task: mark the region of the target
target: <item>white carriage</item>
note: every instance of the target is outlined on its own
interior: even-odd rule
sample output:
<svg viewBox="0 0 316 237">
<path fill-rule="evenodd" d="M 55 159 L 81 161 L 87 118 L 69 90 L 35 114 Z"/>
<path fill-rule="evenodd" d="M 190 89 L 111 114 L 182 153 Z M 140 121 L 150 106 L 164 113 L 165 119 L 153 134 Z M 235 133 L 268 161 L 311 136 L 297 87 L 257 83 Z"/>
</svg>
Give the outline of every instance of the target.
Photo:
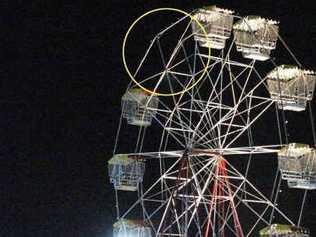
<svg viewBox="0 0 316 237">
<path fill-rule="evenodd" d="M 282 148 L 278 153 L 278 158 L 279 168 L 281 172 L 283 179 L 287 181 L 290 188 L 312 189 L 316 189 L 316 149 L 312 148 L 305 144 L 292 143 Z"/>
<path fill-rule="evenodd" d="M 282 65 L 277 67 L 269 73 L 267 75 L 267 81 L 270 94 L 272 99 L 276 101 L 279 109 L 295 111 L 301 111 L 305 110 L 307 101 L 312 100 L 315 88 L 316 76 L 315 72 L 308 70 L 299 69 L 297 66 L 286 65 Z"/>
<path fill-rule="evenodd" d="M 147 92 L 141 89 L 134 88 L 129 90 L 122 96 L 122 113 L 123 117 L 127 119 L 128 124 L 139 126 L 150 126 L 152 122 L 153 117 L 155 116 L 157 107 L 158 107 L 159 101 L 158 97 Z"/>
<path fill-rule="evenodd" d="M 233 29 L 237 51 L 242 53 L 243 57 L 260 61 L 264 61 L 270 58 L 271 50 L 276 49 L 276 44 L 278 37 L 278 22 L 273 20 L 269 20 L 258 16 L 247 16 L 237 22 L 233 25 Z"/>
<path fill-rule="evenodd" d="M 204 47 L 208 47 L 214 49 L 223 49 L 225 46 L 226 40 L 230 37 L 232 28 L 233 21 L 233 17 L 232 15 L 233 11 L 226 9 L 219 8 L 215 6 L 209 6 L 198 9 L 194 16 L 204 28 L 207 34 L 207 39 L 205 33 L 197 23 L 196 21 L 192 21 L 192 30 L 194 35 L 194 39 L 199 42 L 200 46 Z"/>
<path fill-rule="evenodd" d="M 136 191 L 139 185 L 143 180 L 145 169 L 145 165 L 144 161 L 141 157 L 137 156 L 130 156 L 126 154 L 115 154 L 108 162 L 108 169 L 110 180 L 116 190 L 131 191 Z"/>
<path fill-rule="evenodd" d="M 151 230 L 143 221 L 139 220 L 134 220 L 120 219 L 120 220 L 113 224 L 113 237 L 151 237 Z"/>
<path fill-rule="evenodd" d="M 309 229 L 301 227 L 294 226 L 282 224 L 272 224 L 260 230 L 259 235 L 260 233 L 260 237 L 308 237 L 310 236 L 310 232 Z"/>
</svg>

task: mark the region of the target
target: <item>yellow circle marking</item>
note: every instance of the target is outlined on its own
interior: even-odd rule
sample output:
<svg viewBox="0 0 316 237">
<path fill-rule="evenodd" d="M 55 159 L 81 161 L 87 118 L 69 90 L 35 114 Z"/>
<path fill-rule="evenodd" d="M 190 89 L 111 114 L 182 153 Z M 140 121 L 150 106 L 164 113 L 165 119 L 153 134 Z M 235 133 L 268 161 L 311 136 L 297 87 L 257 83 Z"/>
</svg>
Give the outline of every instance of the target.
<svg viewBox="0 0 316 237">
<path fill-rule="evenodd" d="M 151 94 L 153 94 L 157 96 L 172 96 L 181 94 L 186 92 L 191 89 L 200 82 L 200 81 L 204 76 L 207 71 L 208 65 L 209 67 L 211 53 L 211 49 L 209 46 L 208 55 L 208 59 L 203 72 L 201 76 L 190 86 L 181 91 L 172 93 L 159 93 L 155 91 L 150 90 L 142 86 L 134 77 L 131 73 L 127 65 L 125 56 L 125 52 L 126 42 L 129 35 L 131 31 L 134 27 L 141 19 L 150 14 L 160 11 L 173 11 L 175 12 L 184 14 L 186 16 L 191 18 L 191 20 L 195 21 L 202 30 L 203 34 L 204 34 L 206 39 L 208 39 L 208 36 L 206 31 L 202 24 L 194 17 L 190 14 L 182 10 L 174 8 L 158 8 L 149 11 L 145 13 L 136 19 L 131 25 L 126 33 L 123 41 L 122 52 L 122 56 L 124 67 L 127 73 L 133 82 L 139 87 L 145 91 Z"/>
</svg>

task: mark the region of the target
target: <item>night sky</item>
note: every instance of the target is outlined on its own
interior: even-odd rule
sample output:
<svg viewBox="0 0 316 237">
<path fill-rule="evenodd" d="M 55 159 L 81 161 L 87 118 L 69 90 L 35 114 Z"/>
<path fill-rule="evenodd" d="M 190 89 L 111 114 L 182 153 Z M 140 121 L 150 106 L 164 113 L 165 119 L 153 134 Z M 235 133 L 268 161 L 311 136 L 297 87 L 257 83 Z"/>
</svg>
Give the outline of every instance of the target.
<svg viewBox="0 0 316 237">
<path fill-rule="evenodd" d="M 86 236 L 111 237 L 111 226 L 115 219 L 114 192 L 108 180 L 106 161 L 111 157 L 117 127 L 120 115 L 120 99 L 129 81 L 121 62 L 121 46 L 125 32 L 136 17 L 151 9 L 159 7 L 174 7 L 189 11 L 207 4 L 213 4 L 235 10 L 240 15 L 259 15 L 280 21 L 281 34 L 297 57 L 307 68 L 316 69 L 314 54 L 316 57 L 316 5 L 309 1 L 283 1 L 257 0 L 214 1 L 156 0 L 146 1 L 125 0 L 75 1 L 69 4 L 53 1 L 3 1 L 1 20 L 1 53 L 2 57 L 0 96 L 0 194 L 0 236 Z M 311 134 L 308 119 L 302 114 L 289 117 L 292 137 L 297 136 L 311 144 Z M 315 191 L 308 195 L 306 213 L 303 220 L 316 233 L 315 209 L 312 200 L 316 198 Z M 297 205 L 297 200 L 287 193 L 286 187 L 280 198 L 285 207 Z M 264 125 L 257 134 L 259 140 L 269 139 L 268 125 Z M 269 162 L 260 160 L 254 174 L 261 169 Z M 280 63 L 285 63 L 287 56 L 280 54 Z M 291 193 L 299 195 L 296 190 Z"/>
</svg>

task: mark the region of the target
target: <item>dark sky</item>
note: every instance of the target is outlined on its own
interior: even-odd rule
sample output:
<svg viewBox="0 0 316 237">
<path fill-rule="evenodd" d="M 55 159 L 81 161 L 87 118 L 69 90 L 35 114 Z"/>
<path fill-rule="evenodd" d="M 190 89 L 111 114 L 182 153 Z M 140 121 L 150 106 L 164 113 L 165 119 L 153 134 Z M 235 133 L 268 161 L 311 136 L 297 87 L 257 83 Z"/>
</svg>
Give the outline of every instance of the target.
<svg viewBox="0 0 316 237">
<path fill-rule="evenodd" d="M 134 19 L 146 11 L 158 7 L 175 7 L 188 11 L 203 5 L 216 3 L 220 6 L 236 10 L 240 15 L 252 15 L 256 14 L 280 20 L 281 34 L 301 62 L 309 68 L 316 69 L 314 57 L 316 53 L 316 25 L 315 20 L 316 6 L 310 1 L 281 1 L 259 0 L 217 1 L 153 0 L 147 1 L 123 0 L 71 1 L 76 3 L 63 3 L 56 1 L 3 1 L 1 20 L 1 61 L 0 112 L 0 214 L 0 236 L 101 236 L 110 236 L 112 223 L 115 217 L 113 191 L 108 181 L 106 162 L 111 156 L 114 143 L 114 138 L 120 114 L 120 97 L 129 83 L 121 62 L 121 46 L 124 34 Z M 308 129 L 305 124 L 297 124 L 293 118 L 292 126 L 300 126 L 293 133 Z M 306 218 L 315 218 L 313 206 L 310 198 L 308 204 L 310 214 Z M 288 205 L 296 205 L 295 200 L 290 200 Z M 313 193 L 309 198 L 316 197 Z"/>
</svg>

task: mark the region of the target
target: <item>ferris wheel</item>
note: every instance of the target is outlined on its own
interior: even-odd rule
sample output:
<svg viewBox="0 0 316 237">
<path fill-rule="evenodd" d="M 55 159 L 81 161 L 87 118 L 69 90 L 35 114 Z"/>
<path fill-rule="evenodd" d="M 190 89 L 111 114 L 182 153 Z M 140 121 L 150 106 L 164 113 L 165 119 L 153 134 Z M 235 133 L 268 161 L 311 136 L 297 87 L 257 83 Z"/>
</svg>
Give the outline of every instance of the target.
<svg viewBox="0 0 316 237">
<path fill-rule="evenodd" d="M 314 71 L 304 69 L 279 34 L 279 22 L 258 16 L 237 17 L 232 10 L 209 6 L 194 11 L 172 23 L 157 34 L 150 43 L 132 76 L 134 82 L 130 83 L 122 97 L 122 110 L 112 158 L 108 162 L 109 177 L 116 194 L 117 221 L 113 226 L 113 237 L 194 236 L 298 236 L 309 236 L 309 228 L 300 226 L 308 190 L 316 189 L 316 141 L 311 103 L 315 87 L 316 75 Z M 265 195 L 253 182 L 250 174 L 251 164 L 256 162 L 256 157 L 261 154 L 267 154 L 278 159 L 273 186 L 269 195 Z M 311 122 L 311 131 L 314 141 L 307 141 L 303 144 L 290 140 L 287 134 L 286 112 L 291 113 L 309 112 L 305 123 Z M 299 189 L 303 195 L 297 220 L 292 220 L 277 205 L 280 188 L 285 182 L 290 189 Z M 253 125 L 267 113 L 275 117 L 274 131 L 266 131 L 274 134 L 277 138 L 274 144 L 254 144 Z M 135 146 L 125 153 L 119 151 L 123 130 L 127 133 L 136 129 Z M 289 61 L 294 59 L 296 65 L 277 65 L 277 60 L 270 55 L 279 47 L 283 47 L 288 53 Z M 173 29 L 177 29 L 181 28 L 174 48 L 170 49 L 170 44 L 165 44 Z M 160 61 L 161 65 L 156 67 L 158 71 L 149 72 L 145 68 L 151 56 Z M 148 150 L 146 145 L 159 129 L 159 140 L 149 147 L 157 146 L 155 150 Z M 123 197 L 132 193 L 136 200 L 130 205 L 122 202 Z M 242 160 L 245 168 L 241 170 L 233 164 L 236 159 Z M 265 72 L 265 68 L 273 69 Z"/>
</svg>

